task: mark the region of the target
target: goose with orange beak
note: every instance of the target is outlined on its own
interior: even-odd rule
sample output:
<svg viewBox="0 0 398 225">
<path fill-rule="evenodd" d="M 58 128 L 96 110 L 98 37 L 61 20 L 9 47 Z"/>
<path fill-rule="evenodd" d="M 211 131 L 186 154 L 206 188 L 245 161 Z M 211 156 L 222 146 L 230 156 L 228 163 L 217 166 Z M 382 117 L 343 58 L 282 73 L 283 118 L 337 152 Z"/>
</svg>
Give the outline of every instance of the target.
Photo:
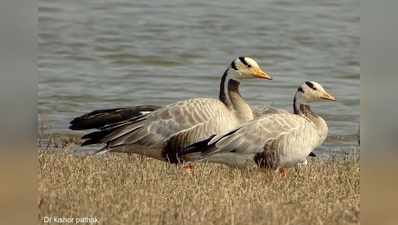
<svg viewBox="0 0 398 225">
<path fill-rule="evenodd" d="M 181 101 L 172 104 L 157 108 L 148 113 L 143 113 L 136 109 L 128 111 L 123 109 L 112 113 L 116 110 L 104 110 L 81 116 L 71 121 L 71 128 L 75 129 L 90 127 L 94 125 L 105 124 L 105 126 L 99 127 L 99 131 L 90 133 L 82 137 L 83 141 L 81 145 L 104 144 L 103 148 L 98 149 L 97 153 L 102 153 L 110 151 L 117 152 L 137 153 L 161 160 L 173 163 L 180 163 L 179 151 L 191 144 L 202 140 L 211 135 L 221 134 L 238 126 L 243 123 L 250 121 L 254 119 L 254 114 L 251 108 L 242 97 L 239 91 L 239 86 L 241 82 L 247 79 L 261 79 L 270 80 L 271 76 L 263 70 L 261 68 L 254 59 L 247 57 L 238 57 L 230 63 L 221 78 L 219 94 L 219 99 L 209 98 L 194 98 Z M 126 117 L 121 113 L 125 111 L 128 116 L 132 111 L 138 115 L 126 120 L 118 121 Z M 102 119 L 104 115 L 113 115 L 112 119 L 117 122 L 106 124 L 109 120 Z M 95 123 L 88 123 L 95 120 Z"/>
<path fill-rule="evenodd" d="M 326 138 L 328 133 L 328 127 L 324 119 L 312 111 L 308 104 L 313 102 L 330 101 L 336 101 L 336 98 L 325 90 L 319 83 L 312 81 L 307 81 L 298 88 L 294 96 L 293 103 L 293 113 L 280 113 L 266 114 L 252 121 L 247 122 L 238 127 L 223 134 L 210 137 L 206 140 L 194 144 L 183 150 L 182 157 L 187 160 L 204 160 L 210 162 L 220 163 L 235 167 L 257 166 L 274 169 L 279 169 L 285 175 L 287 175 L 287 168 L 306 163 L 306 158 L 314 149 L 322 144 Z"/>
</svg>

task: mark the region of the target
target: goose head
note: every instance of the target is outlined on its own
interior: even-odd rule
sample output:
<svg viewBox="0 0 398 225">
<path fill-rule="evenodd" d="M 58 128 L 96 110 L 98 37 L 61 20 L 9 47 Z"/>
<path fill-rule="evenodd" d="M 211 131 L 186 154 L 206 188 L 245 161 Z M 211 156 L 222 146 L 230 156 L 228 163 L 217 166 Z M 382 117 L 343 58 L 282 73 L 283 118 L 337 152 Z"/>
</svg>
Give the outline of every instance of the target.
<svg viewBox="0 0 398 225">
<path fill-rule="evenodd" d="M 249 57 L 245 57 L 241 56 L 243 57 L 239 57 L 232 61 L 228 69 L 229 74 L 230 74 L 232 79 L 240 80 L 247 79 L 251 79 L 255 78 L 266 79 L 271 80 L 272 78 L 268 73 L 261 69 L 261 68 L 255 60 Z"/>
<path fill-rule="evenodd" d="M 329 93 L 318 83 L 314 81 L 307 81 L 298 88 L 296 96 L 299 98 L 301 103 L 321 102 L 328 101 L 336 101 L 336 99 L 333 95 Z"/>
</svg>

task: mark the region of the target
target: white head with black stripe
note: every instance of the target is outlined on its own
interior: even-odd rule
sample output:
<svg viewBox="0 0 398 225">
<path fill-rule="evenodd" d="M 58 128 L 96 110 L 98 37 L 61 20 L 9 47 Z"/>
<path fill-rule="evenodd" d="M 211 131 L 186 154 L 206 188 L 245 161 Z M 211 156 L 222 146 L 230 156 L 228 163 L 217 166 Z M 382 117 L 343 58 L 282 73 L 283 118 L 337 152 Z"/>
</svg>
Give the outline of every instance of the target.
<svg viewBox="0 0 398 225">
<path fill-rule="evenodd" d="M 330 101 L 336 101 L 336 98 L 325 90 L 320 84 L 314 81 L 305 81 L 297 90 L 296 96 L 295 96 L 300 103 L 309 103 L 313 102 Z"/>
<path fill-rule="evenodd" d="M 270 75 L 261 68 L 255 60 L 249 57 L 245 57 L 241 56 L 232 61 L 228 70 L 229 75 L 233 75 L 230 77 L 237 80 L 248 79 L 258 78 L 263 79 L 267 79 L 271 80 L 272 79 Z"/>
</svg>

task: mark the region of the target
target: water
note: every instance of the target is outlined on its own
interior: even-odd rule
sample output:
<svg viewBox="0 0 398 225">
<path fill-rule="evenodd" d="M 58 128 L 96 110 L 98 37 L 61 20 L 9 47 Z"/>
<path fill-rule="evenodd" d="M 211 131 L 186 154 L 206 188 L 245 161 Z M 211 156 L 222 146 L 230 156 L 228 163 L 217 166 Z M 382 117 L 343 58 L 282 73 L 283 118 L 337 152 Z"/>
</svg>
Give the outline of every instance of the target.
<svg viewBox="0 0 398 225">
<path fill-rule="evenodd" d="M 96 109 L 143 104 L 167 104 L 183 99 L 200 96 L 217 96 L 220 77 L 227 65 L 237 56 L 246 55 L 255 58 L 264 69 L 273 75 L 274 81 L 245 81 L 242 85 L 242 95 L 253 105 L 269 105 L 290 109 L 293 95 L 298 85 L 307 80 L 316 80 L 337 96 L 338 102 L 317 104 L 313 108 L 327 119 L 330 129 L 330 137 L 323 148 L 332 151 L 350 151 L 357 142 L 356 137 L 359 127 L 360 106 L 359 23 L 359 0 L 327 0 L 323 1 L 307 0 L 257 0 L 246 2 L 231 0 L 190 2 L 183 0 L 167 2 L 116 0 L 110 1 L 84 0 L 39 0 L 39 53 L 38 57 L 39 75 L 39 116 L 48 122 L 53 132 L 67 132 L 68 121 L 78 115 Z"/>
</svg>

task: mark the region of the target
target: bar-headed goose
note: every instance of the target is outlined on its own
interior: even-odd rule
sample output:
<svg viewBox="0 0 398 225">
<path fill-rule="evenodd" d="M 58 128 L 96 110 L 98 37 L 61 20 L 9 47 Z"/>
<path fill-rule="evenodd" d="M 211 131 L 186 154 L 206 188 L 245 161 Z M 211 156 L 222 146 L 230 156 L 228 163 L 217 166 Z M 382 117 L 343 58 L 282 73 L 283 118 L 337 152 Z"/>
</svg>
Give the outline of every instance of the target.
<svg viewBox="0 0 398 225">
<path fill-rule="evenodd" d="M 328 130 L 326 122 L 318 115 L 313 112 L 307 104 L 320 101 L 335 101 L 336 99 L 330 94 L 319 84 L 313 81 L 307 81 L 298 88 L 293 100 L 293 109 L 294 113 L 274 113 L 266 114 L 261 117 L 246 123 L 224 134 L 210 137 L 206 140 L 193 144 L 185 149 L 181 152 L 181 157 L 186 160 L 205 160 L 211 162 L 221 163 L 235 167 L 256 166 L 270 168 L 274 169 L 283 168 L 282 172 L 286 172 L 285 168 L 291 167 L 301 163 L 305 164 L 307 156 L 317 147 L 321 145 L 327 136 Z"/>
<path fill-rule="evenodd" d="M 254 78 L 271 79 L 270 75 L 263 71 L 254 59 L 247 57 L 237 57 L 225 71 L 220 81 L 219 99 L 207 98 L 194 98 L 174 103 L 160 108 L 148 114 L 133 117 L 130 119 L 115 123 L 109 124 L 103 127 L 98 131 L 90 133 L 81 138 L 85 140 L 81 145 L 102 144 L 106 145 L 97 151 L 98 153 L 110 151 L 136 153 L 141 154 L 158 159 L 176 163 L 181 162 L 178 156 L 179 150 L 191 144 L 202 140 L 213 134 L 220 134 L 254 118 L 253 112 L 250 106 L 244 101 L 239 92 L 239 85 L 241 80 Z M 227 88 L 224 87 L 228 83 Z"/>
</svg>

